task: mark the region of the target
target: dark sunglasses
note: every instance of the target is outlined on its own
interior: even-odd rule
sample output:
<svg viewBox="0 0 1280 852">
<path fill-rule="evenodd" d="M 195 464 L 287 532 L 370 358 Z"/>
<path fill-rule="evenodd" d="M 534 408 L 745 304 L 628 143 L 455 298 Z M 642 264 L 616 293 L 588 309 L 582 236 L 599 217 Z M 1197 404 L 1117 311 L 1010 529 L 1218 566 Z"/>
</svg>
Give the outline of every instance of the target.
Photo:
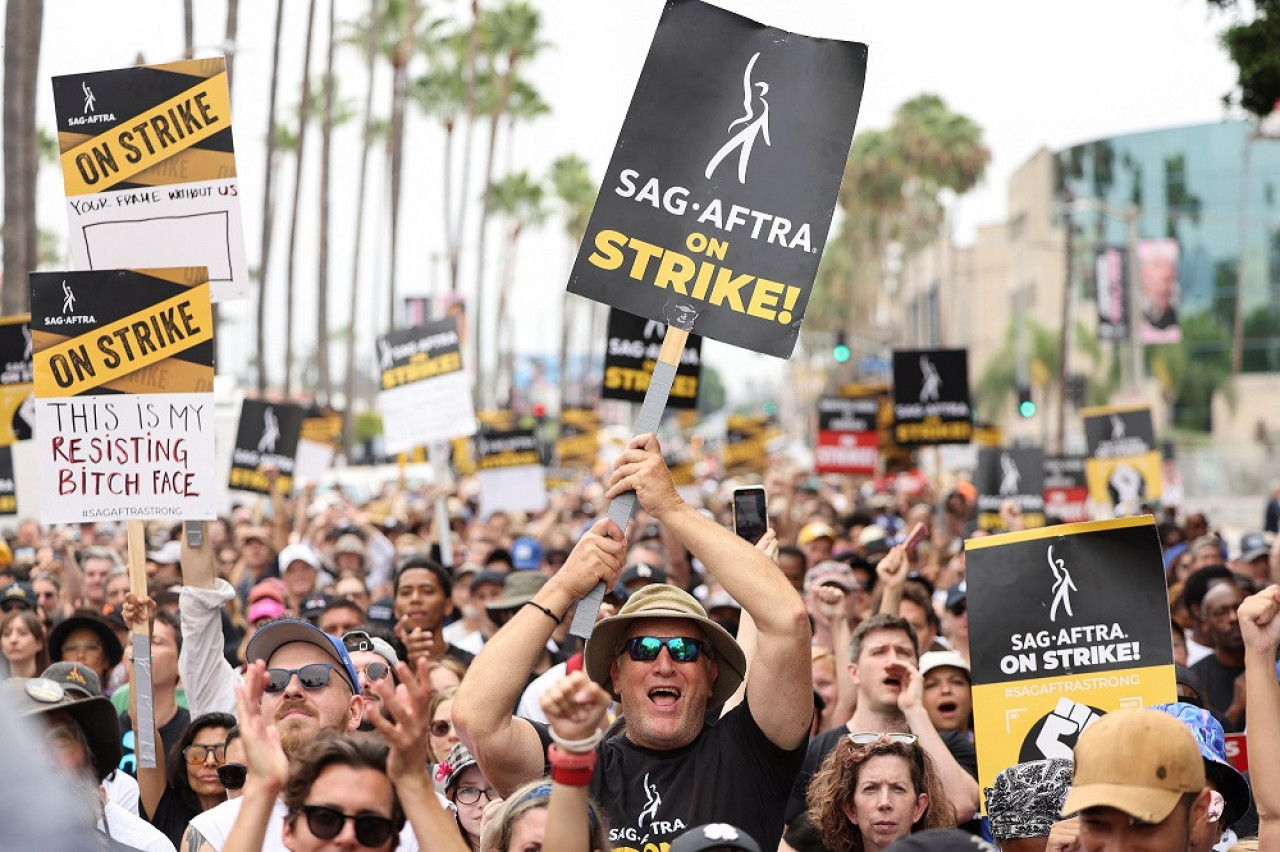
<svg viewBox="0 0 1280 852">
<path fill-rule="evenodd" d="M 211 745 L 191 745 L 182 750 L 183 757 L 188 765 L 200 765 L 205 763 L 209 754 L 212 753 L 216 764 L 221 764 L 225 763 L 225 754 L 226 746 L 222 743 Z"/>
<path fill-rule="evenodd" d="M 334 808 L 321 805 L 305 805 L 300 809 L 306 820 L 310 832 L 318 839 L 329 840 L 337 836 L 342 830 L 347 820 L 354 821 L 355 835 L 357 842 L 366 847 L 377 847 L 385 844 L 394 832 L 394 824 L 390 818 L 376 815 L 365 814 L 357 815 L 346 814 Z"/>
<path fill-rule="evenodd" d="M 390 674 L 390 668 L 386 663 L 374 661 L 356 671 L 363 672 L 368 680 L 373 681 L 385 679 Z"/>
<path fill-rule="evenodd" d="M 238 790 L 244 786 L 247 775 L 247 768 L 244 764 L 227 763 L 217 767 L 217 772 L 220 783 L 227 790 Z"/>
<path fill-rule="evenodd" d="M 325 663 L 312 663 L 297 669 L 273 668 L 267 669 L 268 681 L 264 691 L 269 694 L 281 693 L 286 689 L 292 678 L 296 673 L 300 685 L 305 689 L 314 690 L 322 688 L 329 683 L 332 669 L 332 665 Z"/>
<path fill-rule="evenodd" d="M 967 611 L 967 600 L 962 600 L 947 609 L 955 616 L 963 616 Z"/>
<path fill-rule="evenodd" d="M 678 662 L 693 662 L 699 658 L 704 644 L 701 640 L 689 637 L 669 637 L 641 636 L 626 640 L 622 645 L 632 661 L 645 662 L 656 660 L 662 648 L 666 647 L 672 659 Z"/>
<path fill-rule="evenodd" d="M 453 728 L 452 722 L 447 719 L 438 719 L 431 722 L 429 728 L 430 735 L 439 738 L 443 738 L 449 735 Z"/>
</svg>

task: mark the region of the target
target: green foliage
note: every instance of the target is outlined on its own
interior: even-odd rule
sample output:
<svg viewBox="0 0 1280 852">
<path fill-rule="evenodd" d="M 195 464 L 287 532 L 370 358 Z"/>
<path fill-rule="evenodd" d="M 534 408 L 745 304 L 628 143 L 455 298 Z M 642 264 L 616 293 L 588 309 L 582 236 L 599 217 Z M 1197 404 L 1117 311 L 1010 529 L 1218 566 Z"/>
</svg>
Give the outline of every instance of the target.
<svg viewBox="0 0 1280 852">
<path fill-rule="evenodd" d="M 597 195 L 598 187 L 590 175 L 586 161 L 575 154 L 567 154 L 558 158 L 552 163 L 549 176 L 553 194 L 562 206 L 566 232 L 575 245 L 582 242 Z"/>
<path fill-rule="evenodd" d="M 727 398 L 727 392 L 721 376 L 713 366 L 703 362 L 699 387 L 697 409 L 700 417 L 704 418 L 716 413 L 724 408 Z"/>
<path fill-rule="evenodd" d="M 1224 102 L 1230 106 L 1239 106 L 1254 116 L 1261 118 L 1270 114 L 1280 96 L 1280 0 L 1254 0 L 1250 3 L 1254 16 L 1252 20 L 1245 20 L 1241 7 L 1245 5 L 1234 0 L 1207 0 L 1210 6 L 1235 12 L 1235 19 L 1220 35 L 1220 40 L 1228 55 L 1237 68 L 1238 76 L 1236 89 L 1224 96 Z"/>
<path fill-rule="evenodd" d="M 521 226 L 528 224 L 538 224 L 545 220 L 546 214 L 545 200 L 546 190 L 541 182 L 534 181 L 526 170 L 507 175 L 491 184 L 489 190 L 489 202 L 494 212 L 504 216 Z"/>
</svg>

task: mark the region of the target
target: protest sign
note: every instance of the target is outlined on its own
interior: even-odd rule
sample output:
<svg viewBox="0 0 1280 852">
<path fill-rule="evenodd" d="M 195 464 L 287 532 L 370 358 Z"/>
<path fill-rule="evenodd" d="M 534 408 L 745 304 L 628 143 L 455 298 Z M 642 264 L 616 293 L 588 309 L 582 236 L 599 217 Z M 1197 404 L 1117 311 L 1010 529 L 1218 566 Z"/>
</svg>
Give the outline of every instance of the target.
<svg viewBox="0 0 1280 852">
<path fill-rule="evenodd" d="M 98 520 L 209 519 L 215 518 L 212 313 L 206 269 L 199 267 L 165 269 L 30 273 L 37 457 L 40 469 L 40 517 L 47 524 Z"/>
<path fill-rule="evenodd" d="M 1179 266 L 1180 250 L 1176 239 L 1167 238 L 1140 241 L 1136 247 L 1142 298 L 1139 337 L 1143 344 L 1159 344 L 1178 343 L 1183 339 L 1177 311 L 1180 301 Z"/>
<path fill-rule="evenodd" d="M 1176 700 L 1168 601 L 1159 542 L 1153 518 L 1147 516 L 1052 527 L 967 540 L 966 573 L 975 732 L 980 787 L 990 786 L 997 772 L 1015 763 L 1046 758 L 1070 758 L 1077 736 L 1100 715 L 1119 708 L 1140 707 Z"/>
<path fill-rule="evenodd" d="M 867 57 L 866 45 L 792 34 L 696 0 L 671 0 L 664 9 L 569 281 L 569 291 L 629 312 L 745 348 L 786 358 L 793 350 L 829 228 L 862 94 Z"/>
<path fill-rule="evenodd" d="M 1129 322 L 1129 278 L 1127 249 L 1119 247 L 1100 247 L 1095 254 L 1095 275 L 1098 316 L 1098 336 L 1100 340 L 1117 341 L 1128 340 L 1130 335 Z"/>
<path fill-rule="evenodd" d="M 408 329 L 396 330 L 379 337 L 377 342 L 380 385 L 378 404 L 382 414 L 385 452 L 390 453 L 406 452 L 415 447 L 475 434 L 476 420 L 472 404 L 470 376 L 463 369 L 456 317 L 448 317 Z"/>
<path fill-rule="evenodd" d="M 601 397 L 642 403 L 651 380 L 667 327 L 664 323 L 645 319 L 615 308 L 610 311 L 608 323 L 608 341 L 605 357 Z M 667 401 L 667 407 L 678 409 L 696 409 L 701 368 L 701 336 L 690 334 L 686 342 Z"/>
<path fill-rule="evenodd" d="M 29 440 L 33 436 L 34 420 L 32 344 L 29 313 L 0 318 L 0 446 L 8 446 L 16 441 Z"/>
<path fill-rule="evenodd" d="M 820 398 L 818 405 L 818 432 L 814 453 L 815 469 L 818 474 L 832 473 L 858 475 L 875 475 L 879 455 L 878 420 L 882 401 L 873 395 L 859 398 Z"/>
<path fill-rule="evenodd" d="M 985 447 L 978 450 L 975 484 L 978 492 L 977 505 L 977 519 L 981 528 L 991 531 L 1005 530 L 1005 521 L 1000 512 L 1002 504 L 1010 499 L 1020 510 L 1025 528 L 1030 529 L 1045 526 L 1044 477 L 1044 454 L 1042 449 L 1029 447 L 994 449 Z"/>
<path fill-rule="evenodd" d="M 481 487 L 481 513 L 486 516 L 496 511 L 510 511 L 531 512 L 544 510 L 547 505 L 544 468 L 540 462 L 540 444 L 533 429 L 502 430 L 483 428 L 475 435 L 477 477 Z"/>
<path fill-rule="evenodd" d="M 2 445 L 0 449 L 0 515 L 17 515 L 17 493 L 12 449 L 11 445 Z"/>
<path fill-rule="evenodd" d="M 732 476 L 748 474 L 763 474 L 768 458 L 768 444 L 782 435 L 773 416 L 761 415 L 731 415 L 726 421 L 726 439 L 723 451 L 723 462 L 726 472 Z"/>
<path fill-rule="evenodd" d="M 598 459 L 601 421 L 598 414 L 590 409 L 567 408 L 560 413 L 559 434 L 555 447 L 557 463 L 561 468 L 589 470 L 594 467 Z"/>
<path fill-rule="evenodd" d="M 244 246 L 225 59 L 219 57 L 55 77 L 53 86 L 60 155 L 69 218 L 71 262 L 78 269 L 173 267 L 197 263 L 208 267 L 213 302 L 248 297 L 250 276 Z"/>
<path fill-rule="evenodd" d="M 342 435 L 343 417 L 341 413 L 330 411 L 313 405 L 305 414 L 302 424 L 295 461 L 295 480 L 317 480 L 331 468 Z"/>
<path fill-rule="evenodd" d="M 244 400 L 236 435 L 228 484 L 230 488 L 264 494 L 271 494 L 271 482 L 261 469 L 264 465 L 273 465 L 279 473 L 279 486 L 282 494 L 289 495 L 293 489 L 297 453 L 305 412 L 303 408 L 297 405 L 268 403 L 260 400 Z"/>
<path fill-rule="evenodd" d="M 1044 464 L 1044 500 L 1046 516 L 1054 518 L 1063 523 L 1073 523 L 1087 521 L 1090 517 L 1087 482 L 1085 472 L 1085 458 L 1081 456 L 1045 457 Z"/>
<path fill-rule="evenodd" d="M 897 350 L 893 354 L 895 439 L 900 446 L 915 446 L 958 443 L 967 444 L 972 440 L 973 422 L 969 391 L 966 349 L 950 350 Z"/>
<path fill-rule="evenodd" d="M 1085 466 L 1090 499 L 1097 505 L 1107 507 L 1111 514 L 1118 516 L 1137 512 L 1144 503 L 1159 499 L 1163 490 L 1161 455 L 1156 446 L 1150 409 L 1144 406 L 1099 406 L 1081 410 L 1089 456 Z"/>
</svg>

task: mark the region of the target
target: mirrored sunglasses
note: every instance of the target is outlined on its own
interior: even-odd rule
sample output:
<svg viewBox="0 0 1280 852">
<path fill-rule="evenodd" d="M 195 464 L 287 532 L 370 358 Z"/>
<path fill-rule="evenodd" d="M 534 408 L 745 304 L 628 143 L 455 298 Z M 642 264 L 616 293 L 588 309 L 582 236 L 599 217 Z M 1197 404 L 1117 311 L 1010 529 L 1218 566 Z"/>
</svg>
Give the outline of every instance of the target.
<svg viewBox="0 0 1280 852">
<path fill-rule="evenodd" d="M 698 660 L 704 644 L 700 639 L 688 637 L 668 637 L 640 636 L 626 640 L 622 646 L 632 661 L 645 662 L 656 660 L 662 648 L 666 647 L 672 659 L 678 662 L 692 662 Z"/>
</svg>

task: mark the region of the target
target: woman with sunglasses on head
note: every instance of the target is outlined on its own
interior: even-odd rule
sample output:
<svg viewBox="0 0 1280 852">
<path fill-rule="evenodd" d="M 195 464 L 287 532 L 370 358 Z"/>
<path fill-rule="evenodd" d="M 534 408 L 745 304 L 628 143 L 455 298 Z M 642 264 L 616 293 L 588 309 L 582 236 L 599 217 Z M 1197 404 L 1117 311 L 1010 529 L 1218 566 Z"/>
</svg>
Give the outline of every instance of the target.
<svg viewBox="0 0 1280 852">
<path fill-rule="evenodd" d="M 397 847 L 406 819 L 419 848 L 438 852 L 469 852 L 449 812 L 438 803 L 427 769 L 426 738 L 429 692 L 426 660 L 421 660 L 414 674 L 402 663 L 396 667 L 400 684 L 393 689 L 389 677 L 372 683 L 387 714 L 373 714 L 374 726 L 381 738 L 354 737 L 326 730 L 287 757 L 281 747 L 279 729 L 269 725 L 258 708 L 270 678 L 263 662 L 255 661 L 246 668 L 244 684 L 236 689 L 247 771 L 240 810 L 221 852 L 257 852 L 282 845 L 293 852 L 316 852 L 327 848 L 368 849 L 389 852 Z M 278 802 L 285 812 L 281 838 L 266 838 L 267 828 Z"/>
<path fill-rule="evenodd" d="M 196 815 L 225 801 L 227 796 L 217 771 L 225 762 L 225 743 L 228 732 L 236 724 L 233 716 L 221 713 L 209 713 L 194 719 L 185 730 L 180 740 L 161 758 L 161 744 L 157 741 L 157 766 L 153 769 L 138 768 L 139 798 L 139 815 L 164 833 L 177 848 L 190 820 Z"/>
<path fill-rule="evenodd" d="M 879 852 L 895 842 L 915 832 L 935 828 L 956 827 L 954 812 L 933 767 L 931 759 L 919 745 L 915 735 L 903 733 L 851 733 L 846 735 L 825 760 L 811 782 L 808 793 L 809 817 L 821 832 L 824 846 L 833 852 Z"/>
</svg>

